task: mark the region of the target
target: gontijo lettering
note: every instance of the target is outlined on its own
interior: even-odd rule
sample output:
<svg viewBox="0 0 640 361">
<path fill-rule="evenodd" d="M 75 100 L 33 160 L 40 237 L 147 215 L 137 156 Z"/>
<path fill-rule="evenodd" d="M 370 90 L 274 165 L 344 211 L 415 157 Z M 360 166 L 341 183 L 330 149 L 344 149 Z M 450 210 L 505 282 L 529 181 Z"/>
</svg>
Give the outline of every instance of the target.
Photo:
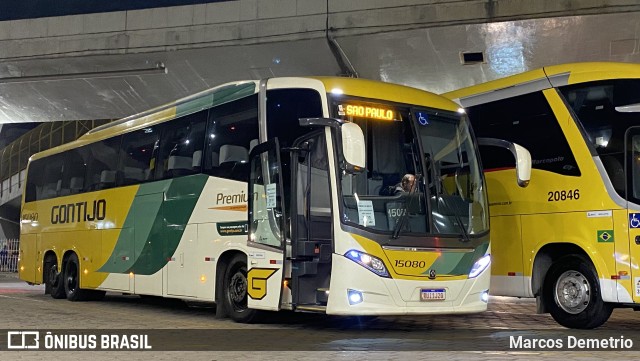
<svg viewBox="0 0 640 361">
<path fill-rule="evenodd" d="M 87 202 L 81 202 L 59 205 L 53 206 L 51 210 L 51 224 L 60 224 L 80 222 L 99 220 L 104 220 L 106 216 L 106 199 L 101 199 L 99 200 L 94 200 L 91 205 Z"/>
</svg>

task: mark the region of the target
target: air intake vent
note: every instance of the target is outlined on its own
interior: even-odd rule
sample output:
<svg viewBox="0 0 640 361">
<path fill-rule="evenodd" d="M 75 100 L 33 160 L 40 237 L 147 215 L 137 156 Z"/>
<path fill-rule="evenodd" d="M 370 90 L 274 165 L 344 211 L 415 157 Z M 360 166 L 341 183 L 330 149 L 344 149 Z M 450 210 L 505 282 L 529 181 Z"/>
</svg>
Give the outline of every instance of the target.
<svg viewBox="0 0 640 361">
<path fill-rule="evenodd" d="M 485 63 L 485 59 L 484 54 L 483 52 L 468 52 L 464 53 L 460 54 L 462 64 L 466 65 L 482 63 Z"/>
</svg>

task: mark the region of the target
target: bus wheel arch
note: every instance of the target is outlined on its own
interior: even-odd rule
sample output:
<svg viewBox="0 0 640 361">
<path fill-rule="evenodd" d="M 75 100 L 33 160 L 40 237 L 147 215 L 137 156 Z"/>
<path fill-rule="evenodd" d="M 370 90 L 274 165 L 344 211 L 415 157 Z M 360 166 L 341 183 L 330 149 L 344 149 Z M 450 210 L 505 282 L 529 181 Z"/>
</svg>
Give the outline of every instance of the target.
<svg viewBox="0 0 640 361">
<path fill-rule="evenodd" d="M 66 298 L 66 295 L 63 282 L 63 268 L 59 265 L 56 253 L 52 250 L 48 250 L 43 257 L 43 282 L 45 285 L 45 294 L 50 294 L 53 299 L 62 299 Z"/>
<path fill-rule="evenodd" d="M 537 297 L 542 296 L 542 293 L 546 275 L 551 267 L 557 260 L 566 255 L 581 255 L 589 259 L 586 252 L 580 247 L 571 243 L 553 243 L 545 245 L 539 249 L 535 256 L 532 271 L 531 288 L 533 296 Z M 548 312 L 547 310 L 542 313 Z"/>
<path fill-rule="evenodd" d="M 568 328 L 589 329 L 602 325 L 610 316 L 613 306 L 603 301 L 598 275 L 593 262 L 581 248 L 572 244 L 556 244 L 544 246 L 536 256 L 532 282 L 532 290 L 546 311 L 560 324 Z"/>
<path fill-rule="evenodd" d="M 247 271 L 247 255 L 238 251 L 231 251 L 221 255 L 217 268 L 216 297 L 217 308 L 223 307 L 220 311 L 217 310 L 217 318 L 219 312 L 228 316 L 233 320 L 237 322 L 248 323 L 253 322 L 258 314 L 258 311 L 247 308 L 247 303 L 248 297 L 246 290 L 248 286 L 246 277 Z"/>
</svg>

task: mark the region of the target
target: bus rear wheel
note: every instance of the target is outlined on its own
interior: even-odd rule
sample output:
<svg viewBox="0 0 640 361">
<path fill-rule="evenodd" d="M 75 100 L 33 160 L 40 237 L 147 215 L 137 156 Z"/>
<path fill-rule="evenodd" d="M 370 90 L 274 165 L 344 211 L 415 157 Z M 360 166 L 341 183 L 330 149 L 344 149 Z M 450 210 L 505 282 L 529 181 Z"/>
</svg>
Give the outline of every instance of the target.
<svg viewBox="0 0 640 361">
<path fill-rule="evenodd" d="M 247 278 L 247 267 L 245 257 L 241 255 L 236 255 L 229 263 L 225 273 L 223 285 L 223 298 L 224 306 L 228 313 L 231 319 L 237 322 L 246 323 L 252 322 L 256 317 L 257 311 L 248 308 L 248 298 L 247 289 L 248 285 Z"/>
<path fill-rule="evenodd" d="M 549 311 L 554 319 L 561 325 L 569 328 L 582 329 L 590 329 L 598 327 L 605 323 L 611 315 L 613 309 L 613 305 L 603 302 L 600 287 L 596 272 L 588 259 L 579 255 L 572 255 L 560 258 L 552 264 L 545 278 L 544 289 L 544 296 Z"/>
<path fill-rule="evenodd" d="M 66 298 L 65 288 L 63 282 L 63 274 L 59 271 L 56 258 L 53 256 L 48 256 L 44 264 L 43 273 L 43 277 L 45 284 L 45 294 L 50 294 L 52 298 L 57 299 L 62 299 Z"/>
<path fill-rule="evenodd" d="M 71 254 L 68 258 L 64 266 L 64 275 L 63 280 L 66 297 L 69 301 L 83 301 L 91 299 L 94 299 L 92 292 L 80 288 L 80 270 L 78 258 L 76 254 Z"/>
</svg>

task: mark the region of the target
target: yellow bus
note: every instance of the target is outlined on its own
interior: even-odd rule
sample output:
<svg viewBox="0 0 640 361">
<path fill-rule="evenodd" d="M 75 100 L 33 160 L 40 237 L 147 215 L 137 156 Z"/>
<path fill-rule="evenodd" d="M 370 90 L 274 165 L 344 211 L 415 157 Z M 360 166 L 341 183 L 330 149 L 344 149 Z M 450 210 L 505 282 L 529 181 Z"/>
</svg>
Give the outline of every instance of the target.
<svg viewBox="0 0 640 361">
<path fill-rule="evenodd" d="M 293 310 L 345 315 L 389 315 L 481 312 L 487 308 L 490 261 L 487 199 L 475 141 L 465 115 L 458 112 L 458 105 L 444 97 L 406 87 L 358 79 L 328 78 L 278 78 L 230 83 L 90 131 L 76 141 L 35 155 L 29 161 L 22 207 L 19 276 L 27 282 L 46 285 L 46 292 L 55 298 L 66 298 L 72 301 L 101 298 L 106 291 L 217 302 L 217 314 L 245 323 L 253 320 L 258 310 Z M 402 188 L 404 175 L 416 180 L 414 187 Z"/>
<path fill-rule="evenodd" d="M 481 147 L 481 155 L 489 193 L 493 258 L 491 292 L 496 295 L 536 297 L 539 313 L 549 312 L 559 324 L 573 328 L 595 328 L 607 321 L 614 307 L 640 307 L 640 114 L 640 65 L 616 63 L 577 63 L 548 67 L 443 94 L 465 107 L 477 137 L 497 137 L 521 144 L 529 150 L 532 158 L 532 182 L 528 188 L 514 187 L 504 170 L 512 166 L 510 158 L 499 150 Z"/>
</svg>

